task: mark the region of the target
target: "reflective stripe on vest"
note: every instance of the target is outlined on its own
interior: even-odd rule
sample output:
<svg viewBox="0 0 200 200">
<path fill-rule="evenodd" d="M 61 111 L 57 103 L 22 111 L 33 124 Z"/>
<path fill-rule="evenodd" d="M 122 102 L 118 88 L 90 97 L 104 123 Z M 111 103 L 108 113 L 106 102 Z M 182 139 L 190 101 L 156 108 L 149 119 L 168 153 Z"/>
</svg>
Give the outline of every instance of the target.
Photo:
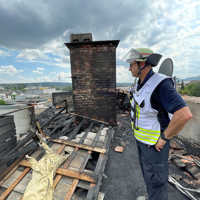
<svg viewBox="0 0 200 200">
<path fill-rule="evenodd" d="M 135 107 L 136 105 L 136 113 L 135 114 L 136 120 L 138 120 L 140 116 L 140 109 L 138 105 L 136 103 Z M 134 114 L 135 111 L 133 110 L 135 110 L 133 106 L 132 105 L 133 100 L 134 101 L 132 97 L 130 100 L 131 108 L 131 110 Z M 132 131 L 134 128 L 134 118 L 131 117 L 131 121 Z"/>
<path fill-rule="evenodd" d="M 136 139 L 142 142 L 145 141 L 152 145 L 154 145 L 157 141 L 160 135 L 160 131 L 146 129 L 136 126 L 134 126 L 134 123 L 132 118 L 131 120 L 131 124 L 134 136 L 136 137 Z M 140 114 L 140 108 L 137 104 L 136 106 L 136 120 L 139 120 Z"/>
</svg>

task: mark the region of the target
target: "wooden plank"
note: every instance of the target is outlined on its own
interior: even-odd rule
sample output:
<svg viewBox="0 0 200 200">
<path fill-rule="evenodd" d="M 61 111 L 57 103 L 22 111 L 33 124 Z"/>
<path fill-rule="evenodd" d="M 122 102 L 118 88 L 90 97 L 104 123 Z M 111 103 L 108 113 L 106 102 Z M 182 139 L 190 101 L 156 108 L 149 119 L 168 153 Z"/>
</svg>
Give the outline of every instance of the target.
<svg viewBox="0 0 200 200">
<path fill-rule="evenodd" d="M 12 191 L 16 186 L 24 177 L 31 169 L 30 168 L 26 168 L 22 173 L 10 186 L 10 187 L 5 190 L 7 191 L 4 191 L 0 197 L 0 200 L 5 200 Z"/>
<path fill-rule="evenodd" d="M 23 194 L 25 192 L 26 188 L 32 177 L 32 174 L 30 173 L 28 173 L 16 186 L 13 190 L 12 193 L 13 191 Z M 4 183 L 2 186 L 4 188 L 9 188 L 10 186 L 16 179 L 18 177 L 22 174 L 22 171 L 18 168 L 12 176 L 6 181 Z M 23 168 L 22 166 L 21 168 Z"/>
<path fill-rule="evenodd" d="M 105 137 L 104 142 L 104 146 L 103 147 L 108 150 L 109 148 L 110 143 L 112 138 L 114 134 L 114 129 L 108 129 L 105 135 L 105 132 L 104 135 Z"/>
<path fill-rule="evenodd" d="M 65 200 L 71 200 L 71 199 L 76 188 L 79 182 L 79 179 L 74 179 L 72 184 L 65 197 Z M 82 173 L 84 169 L 87 164 L 88 161 L 90 157 L 91 151 L 89 151 L 86 155 L 86 157 L 83 163 L 80 164 L 80 167 L 79 172 L 80 172 Z"/>
<path fill-rule="evenodd" d="M 1 179 L 0 183 L 0 187 L 14 172 L 15 172 L 18 167 L 20 162 L 23 158 L 25 156 L 22 156 L 18 159 L 12 164 L 1 174 L 0 175 L 0 181 Z"/>
<path fill-rule="evenodd" d="M 0 186 L 14 173 L 17 169 L 19 166 L 20 165 L 16 165 L 14 166 L 13 164 L 13 168 L 9 170 L 9 172 L 0 182 Z"/>
<path fill-rule="evenodd" d="M 96 185 L 92 184 L 90 184 L 90 188 L 88 192 L 87 197 L 86 199 L 89 200 L 96 200 L 97 198 L 101 183 L 103 175 L 103 173 L 105 168 L 106 162 L 108 158 L 108 151 L 107 152 L 106 154 L 100 154 L 95 171 L 95 175 L 96 173 L 98 176 L 98 181 Z M 114 129 L 109 129 L 111 130 L 108 130 L 105 141 L 106 143 L 105 145 L 107 150 L 110 150 L 109 149 L 109 145 L 113 136 L 114 132 Z"/>
<path fill-rule="evenodd" d="M 83 181 L 79 180 L 78 186 L 77 187 L 87 190 L 91 189 L 90 188 L 90 183 Z"/>
<path fill-rule="evenodd" d="M 93 173 L 90 175 L 87 174 L 83 172 L 84 173 L 75 172 L 77 171 L 67 169 L 59 168 L 58 168 L 56 172 L 56 173 L 61 175 L 66 176 L 73 178 L 75 178 L 86 181 L 93 183 L 96 183 L 96 177 Z"/>
<path fill-rule="evenodd" d="M 67 191 L 68 191 L 72 183 L 72 180 L 68 179 L 70 178 L 64 177 L 63 177 L 60 182 L 57 186 L 54 191 L 54 195 L 53 193 L 54 198 L 52 199 L 59 200 L 64 200 L 64 199 L 66 192 Z M 66 180 L 67 178 L 67 182 Z"/>
<path fill-rule="evenodd" d="M 57 151 L 58 154 L 61 154 L 63 151 L 65 147 L 64 143 L 62 146 L 61 145 Z"/>
<path fill-rule="evenodd" d="M 74 179 L 72 184 L 70 188 L 65 197 L 65 200 L 71 200 L 71 199 L 76 188 L 79 182 L 79 179 Z M 82 172 L 85 167 L 86 166 L 88 161 L 90 157 L 91 151 L 89 151 L 89 152 L 86 159 L 85 160 L 80 169 L 80 172 Z"/>
<path fill-rule="evenodd" d="M 21 200 L 22 198 L 22 194 L 14 191 L 12 191 L 9 196 L 8 196 L 6 200 Z"/>
<path fill-rule="evenodd" d="M 78 172 L 79 170 L 79 169 L 84 162 L 85 162 L 86 154 L 87 152 L 85 150 L 81 150 L 80 152 L 80 149 L 77 153 L 77 154 L 71 163 L 69 167 L 69 169 L 77 169 Z"/>
<path fill-rule="evenodd" d="M 91 174 L 90 175 L 83 172 L 84 173 L 75 172 L 77 171 L 62 168 L 58 168 L 56 171 L 56 173 L 61 175 L 63 176 L 67 176 L 73 178 L 75 178 L 86 181 L 93 183 L 96 183 L 96 177 L 93 173 Z M 22 160 L 20 163 L 20 165 L 26 167 L 30 168 L 31 166 L 29 162 L 25 160 Z"/>
<path fill-rule="evenodd" d="M 103 148 L 89 146 L 84 144 L 81 144 L 66 140 L 57 139 L 53 139 L 49 138 L 48 140 L 54 142 L 67 145 L 74 147 L 78 147 L 78 148 L 87 150 L 96 152 L 101 153 L 106 153 L 107 150 Z"/>
<path fill-rule="evenodd" d="M 73 159 L 74 159 L 75 155 L 76 155 L 75 152 L 79 150 L 78 149 L 77 147 L 68 158 L 67 161 L 66 160 L 63 166 L 64 169 L 68 167 Z M 58 184 L 62 177 L 62 175 L 57 174 L 54 180 L 54 181 L 53 187 L 55 188 L 57 184 Z"/>
<path fill-rule="evenodd" d="M 65 197 L 65 200 L 71 200 L 71 199 L 76 188 L 79 182 L 79 180 L 78 179 L 74 179 L 72 184 L 70 188 Z M 92 142 L 92 147 L 94 147 L 98 140 L 102 129 L 103 127 L 103 125 L 101 125 L 100 129 L 93 138 L 93 135 L 92 138 L 89 134 L 88 137 L 92 139 L 93 139 Z M 92 152 L 90 151 L 89 150 L 86 154 L 86 157 L 84 161 L 81 165 L 80 168 L 80 172 L 84 172 L 83 171 L 86 166 Z"/>
<path fill-rule="evenodd" d="M 74 179 L 72 184 L 66 195 L 64 200 L 70 200 L 79 182 L 79 179 Z"/>
<path fill-rule="evenodd" d="M 63 166 L 63 168 L 68 168 L 72 161 L 75 157 L 77 154 L 78 148 L 76 147 L 65 162 Z M 87 129 L 85 133 L 81 138 L 79 143 L 82 144 L 87 136 L 89 131 L 90 131 L 94 124 L 94 122 L 93 122 L 91 123 L 90 124 L 90 125 Z M 61 179 L 63 177 L 60 175 L 56 175 L 53 186 L 55 188 Z"/>
<path fill-rule="evenodd" d="M 36 121 L 36 126 L 40 134 L 44 137 L 46 137 L 46 135 L 42 130 L 40 126 L 40 125 L 39 121 Z"/>
<path fill-rule="evenodd" d="M 90 184 L 90 188 L 87 195 L 87 200 L 91 200 L 96 199 L 96 197 L 98 194 L 100 187 L 103 174 L 103 173 L 107 159 L 107 155 L 101 154 L 100 155 L 100 156 L 98 160 L 97 166 L 95 170 L 95 174 L 98 174 L 98 182 L 95 186 L 95 184 Z"/>
</svg>

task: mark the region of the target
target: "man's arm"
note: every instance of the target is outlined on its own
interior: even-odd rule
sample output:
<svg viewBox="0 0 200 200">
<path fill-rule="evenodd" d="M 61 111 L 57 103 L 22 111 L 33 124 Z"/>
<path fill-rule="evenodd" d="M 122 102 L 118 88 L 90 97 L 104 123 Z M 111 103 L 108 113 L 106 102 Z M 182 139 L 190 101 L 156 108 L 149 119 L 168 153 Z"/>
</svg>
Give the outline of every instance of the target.
<svg viewBox="0 0 200 200">
<path fill-rule="evenodd" d="M 172 137 L 177 135 L 183 128 L 184 126 L 187 122 L 188 121 L 192 118 L 192 114 L 188 106 L 184 107 L 176 111 L 173 116 L 167 128 L 164 132 L 164 134 L 167 139 L 171 139 Z"/>
<path fill-rule="evenodd" d="M 164 134 L 167 139 L 171 139 L 172 137 L 177 135 L 183 128 L 186 123 L 192 118 L 192 114 L 188 106 L 186 106 L 180 109 L 175 112 L 174 113 L 172 118 L 167 128 L 165 129 Z M 156 150 L 160 151 L 164 146 L 166 142 L 166 141 L 160 138 L 159 139 L 155 146 Z"/>
</svg>

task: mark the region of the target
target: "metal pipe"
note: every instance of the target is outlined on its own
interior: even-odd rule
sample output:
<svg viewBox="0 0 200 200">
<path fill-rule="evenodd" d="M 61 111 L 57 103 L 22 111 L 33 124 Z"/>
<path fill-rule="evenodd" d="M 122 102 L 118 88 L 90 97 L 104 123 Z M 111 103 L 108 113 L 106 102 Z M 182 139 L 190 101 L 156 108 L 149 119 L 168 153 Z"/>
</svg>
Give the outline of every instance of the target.
<svg viewBox="0 0 200 200">
<path fill-rule="evenodd" d="M 189 198 L 192 200 L 199 200 L 193 196 L 189 191 L 191 191 L 199 193 L 199 191 L 197 188 L 196 190 L 194 189 L 186 188 L 184 187 L 179 183 L 171 176 L 170 177 L 169 175 L 168 180 L 171 184 L 174 184 L 177 189 L 184 194 Z"/>
<path fill-rule="evenodd" d="M 88 120 L 99 122 L 104 124 L 109 125 L 109 123 L 99 120 L 95 119 L 85 116 L 74 113 L 69 112 L 69 114 L 82 117 L 83 118 L 90 119 Z"/>
</svg>

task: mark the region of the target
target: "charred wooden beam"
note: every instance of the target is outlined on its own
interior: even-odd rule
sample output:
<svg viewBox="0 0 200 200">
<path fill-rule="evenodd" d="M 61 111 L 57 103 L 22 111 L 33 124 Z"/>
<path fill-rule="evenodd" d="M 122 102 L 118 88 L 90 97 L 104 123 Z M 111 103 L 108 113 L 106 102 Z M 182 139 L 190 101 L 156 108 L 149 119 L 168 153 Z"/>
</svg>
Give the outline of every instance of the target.
<svg viewBox="0 0 200 200">
<path fill-rule="evenodd" d="M 66 121 L 62 123 L 60 123 L 54 127 L 54 129 L 47 135 L 52 136 L 57 130 L 62 129 L 61 132 L 61 133 L 65 131 L 65 133 L 67 129 L 68 130 L 73 122 L 74 122 L 74 118 L 70 118 L 72 119 L 69 119 Z"/>
<path fill-rule="evenodd" d="M 61 144 L 63 144 L 74 147 L 78 147 L 78 148 L 92 151 L 102 153 L 106 153 L 107 150 L 103 148 L 97 147 L 93 147 L 88 145 L 76 143 L 71 141 L 58 139 L 52 139 L 50 138 L 47 140 Z"/>
<path fill-rule="evenodd" d="M 7 166 L 10 166 L 14 161 L 20 157 L 30 153 L 31 152 L 37 149 L 38 147 L 37 142 L 36 144 L 33 140 L 32 142 L 25 146 L 21 149 L 19 151 L 19 149 L 14 152 L 10 153 L 9 151 L 9 154 L 5 156 L 0 158 L 0 165 L 5 164 L 6 162 Z"/>
<path fill-rule="evenodd" d="M 72 113 L 69 114 L 73 115 L 78 116 L 85 119 L 90 119 L 88 120 L 94 121 L 105 124 L 105 125 L 109 125 L 109 123 L 107 122 L 96 119 L 92 118 L 82 115 L 70 112 Z"/>
<path fill-rule="evenodd" d="M 60 111 L 47 121 L 43 124 L 42 123 L 41 128 L 44 128 L 46 126 L 52 121 L 66 109 L 64 108 L 63 107 Z"/>
<path fill-rule="evenodd" d="M 69 138 L 69 139 L 73 139 L 78 133 L 83 125 L 88 121 L 84 119 L 82 119 L 78 126 L 76 126 L 74 130 L 70 133 Z"/>
<path fill-rule="evenodd" d="M 68 122 L 64 127 L 61 132 L 62 135 L 64 136 L 71 132 L 74 128 L 72 128 L 74 127 L 70 128 L 72 124 L 75 120 L 77 118 L 73 117 L 72 118 L 68 120 Z"/>
<path fill-rule="evenodd" d="M 12 137 L 8 138 L 7 141 L 2 141 L 4 142 L 0 144 L 0 155 L 1 153 L 1 152 L 7 149 L 8 150 L 10 150 L 11 146 L 13 148 L 14 145 L 15 147 L 17 140 L 15 136 Z"/>
<path fill-rule="evenodd" d="M 27 134 L 25 138 L 24 138 L 20 141 L 18 142 L 17 146 L 10 151 L 9 154 L 15 153 L 17 151 L 19 151 L 17 150 L 23 146 L 32 139 L 35 135 L 35 133 L 31 132 L 28 133 L 30 134 Z"/>
<path fill-rule="evenodd" d="M 0 114 L 0 127 L 5 125 L 6 124 L 14 124 L 14 117 L 12 116 L 1 116 Z"/>
</svg>

